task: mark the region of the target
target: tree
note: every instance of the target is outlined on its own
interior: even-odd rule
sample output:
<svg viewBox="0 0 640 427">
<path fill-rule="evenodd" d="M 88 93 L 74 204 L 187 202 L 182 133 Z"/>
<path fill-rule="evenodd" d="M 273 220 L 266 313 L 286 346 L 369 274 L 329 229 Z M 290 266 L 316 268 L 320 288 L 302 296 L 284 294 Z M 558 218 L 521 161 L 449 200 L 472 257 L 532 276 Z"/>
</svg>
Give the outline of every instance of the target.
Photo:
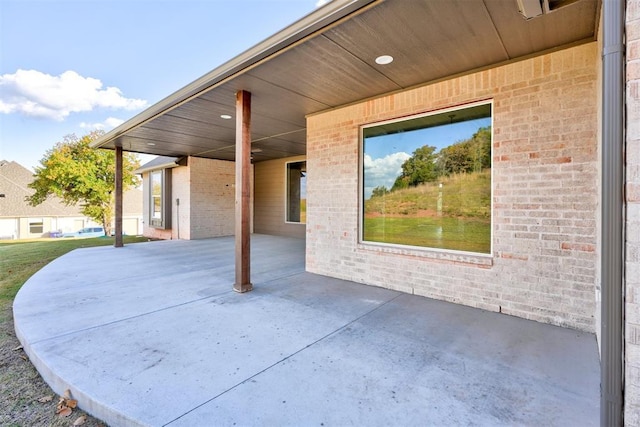
<svg viewBox="0 0 640 427">
<path fill-rule="evenodd" d="M 66 136 L 44 155 L 40 161 L 41 166 L 36 167 L 35 180 L 28 186 L 36 191 L 25 200 L 32 206 L 40 205 L 51 195 L 59 196 L 67 205 L 80 204 L 82 214 L 102 224 L 106 235 L 110 235 L 112 221 L 115 203 L 115 151 L 91 148 L 89 144 L 94 140 L 103 135 L 104 131 L 94 131 L 78 139 L 74 134 Z M 138 177 L 132 172 L 139 167 L 139 161 L 135 155 L 130 153 L 123 153 L 123 191 L 138 184 Z"/>
</svg>

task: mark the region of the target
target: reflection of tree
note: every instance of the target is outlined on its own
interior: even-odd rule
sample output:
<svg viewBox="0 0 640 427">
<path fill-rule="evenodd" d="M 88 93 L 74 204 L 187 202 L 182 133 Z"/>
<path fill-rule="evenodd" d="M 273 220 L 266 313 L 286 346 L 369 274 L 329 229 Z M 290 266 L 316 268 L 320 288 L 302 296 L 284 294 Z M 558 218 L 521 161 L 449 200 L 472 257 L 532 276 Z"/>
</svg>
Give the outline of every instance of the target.
<svg viewBox="0 0 640 427">
<path fill-rule="evenodd" d="M 153 183 L 153 187 L 152 194 L 155 195 L 160 195 L 161 193 L 161 183 L 159 182 L 155 182 Z"/>
<path fill-rule="evenodd" d="M 471 138 L 456 143 L 444 148 L 438 154 L 437 162 L 438 176 L 447 176 L 457 173 L 464 173 L 479 172 L 491 166 L 491 127 L 484 127 L 479 129 Z"/>
<path fill-rule="evenodd" d="M 434 181 L 438 177 L 436 169 L 436 162 L 437 157 L 435 154 L 436 147 L 426 145 L 415 150 L 410 158 L 405 161 L 402 166 L 402 174 L 396 179 L 391 191 L 399 189 L 416 186 L 422 183 Z"/>
<path fill-rule="evenodd" d="M 396 179 L 392 187 L 391 191 L 417 186 L 421 184 L 435 181 L 442 177 L 460 173 L 469 173 L 478 172 L 491 167 L 491 126 L 479 128 L 471 137 L 453 144 L 442 149 L 437 153 L 435 147 L 427 145 L 422 146 L 414 151 L 411 157 L 402 164 L 402 173 Z M 372 197 L 382 196 L 387 193 L 387 189 L 383 187 L 376 187 L 372 193 Z"/>
<path fill-rule="evenodd" d="M 372 191 L 371 197 L 379 197 L 389 193 L 389 190 L 384 186 L 377 186 L 379 187 L 375 187 Z"/>
</svg>

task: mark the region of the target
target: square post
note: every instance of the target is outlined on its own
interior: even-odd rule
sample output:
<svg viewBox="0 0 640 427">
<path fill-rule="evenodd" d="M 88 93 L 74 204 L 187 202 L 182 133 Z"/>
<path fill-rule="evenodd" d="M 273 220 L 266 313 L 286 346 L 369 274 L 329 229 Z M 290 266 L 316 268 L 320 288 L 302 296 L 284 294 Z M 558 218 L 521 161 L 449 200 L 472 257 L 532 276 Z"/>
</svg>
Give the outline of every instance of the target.
<svg viewBox="0 0 640 427">
<path fill-rule="evenodd" d="M 250 187 L 251 123 L 251 93 L 241 90 L 236 93 L 236 129 L 235 180 L 236 184 L 235 201 L 235 278 L 234 291 L 241 293 L 251 291 L 252 287 L 250 280 Z"/>
<path fill-rule="evenodd" d="M 123 151 L 122 147 L 116 146 L 115 151 L 115 226 L 115 238 L 114 247 L 123 247 L 122 225 L 123 207 Z"/>
</svg>

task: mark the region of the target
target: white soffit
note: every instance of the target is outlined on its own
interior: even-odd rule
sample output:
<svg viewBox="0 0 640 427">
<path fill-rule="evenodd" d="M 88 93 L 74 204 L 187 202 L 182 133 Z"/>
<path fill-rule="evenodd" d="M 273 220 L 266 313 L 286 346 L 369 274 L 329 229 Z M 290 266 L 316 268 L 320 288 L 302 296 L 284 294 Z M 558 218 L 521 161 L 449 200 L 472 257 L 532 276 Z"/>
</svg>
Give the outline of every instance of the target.
<svg viewBox="0 0 640 427">
<path fill-rule="evenodd" d="M 598 0 L 566 1 L 564 6 L 529 20 L 523 19 L 516 0 L 335 0 L 156 104 L 107 134 L 92 145 L 111 149 L 118 145 L 129 151 L 179 157 L 188 155 L 229 160 L 235 157 L 235 120 L 221 119 L 221 114 L 235 115 L 235 92 L 245 90 L 252 92 L 252 146 L 262 151 L 254 153 L 254 162 L 306 154 L 306 115 L 413 86 L 551 50 L 593 40 L 597 34 Z M 389 64 L 376 64 L 376 57 L 388 54 L 395 59 Z"/>
</svg>

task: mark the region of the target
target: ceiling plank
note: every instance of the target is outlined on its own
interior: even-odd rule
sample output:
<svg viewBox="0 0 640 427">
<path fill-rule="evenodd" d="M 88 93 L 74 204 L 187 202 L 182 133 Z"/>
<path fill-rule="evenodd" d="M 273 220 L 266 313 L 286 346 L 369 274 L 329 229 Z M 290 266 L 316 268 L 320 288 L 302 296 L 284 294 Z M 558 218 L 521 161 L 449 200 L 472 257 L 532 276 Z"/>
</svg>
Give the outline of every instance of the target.
<svg viewBox="0 0 640 427">
<path fill-rule="evenodd" d="M 554 48 L 595 37 L 596 24 L 595 20 L 598 4 L 598 0 L 580 0 L 559 8 L 551 12 L 526 21 L 518 11 L 515 0 L 490 0 L 485 3 L 511 59 Z"/>
<path fill-rule="evenodd" d="M 407 2 L 385 2 L 326 32 L 326 36 L 404 88 L 476 68 L 479 64 L 500 62 L 508 59 L 490 18 L 482 2 L 462 0 L 432 1 L 423 0 Z M 395 59 L 390 65 L 379 65 L 375 63 L 375 58 L 381 55 L 390 55 Z"/>
<path fill-rule="evenodd" d="M 396 90 L 400 87 L 373 68 L 325 37 L 316 37 L 277 57 L 277 60 L 267 62 L 249 72 L 250 75 L 280 87 L 285 87 L 291 91 L 329 106 L 339 106 L 356 100 Z"/>
<path fill-rule="evenodd" d="M 152 116 L 141 114 L 139 123 L 128 123 L 103 145 L 112 148 L 118 145 L 132 151 L 172 156 L 194 155 L 203 157 L 234 160 L 235 121 L 221 119 L 222 114 L 235 115 L 235 95 L 240 89 L 252 92 L 252 147 L 263 149 L 254 155 L 254 161 L 304 154 L 306 150 L 306 115 L 462 73 L 594 38 L 599 0 L 570 0 L 554 4 L 562 7 L 526 22 L 518 12 L 516 0 L 385 0 L 373 4 L 367 9 L 317 32 L 259 60 L 250 59 L 245 65 L 224 78 L 210 74 L 211 81 L 197 80 L 199 91 L 176 106 L 174 97 L 168 97 L 165 113 L 162 102 L 150 108 Z M 391 64 L 384 66 L 375 63 L 375 58 L 383 53 L 396 58 Z"/>
</svg>

